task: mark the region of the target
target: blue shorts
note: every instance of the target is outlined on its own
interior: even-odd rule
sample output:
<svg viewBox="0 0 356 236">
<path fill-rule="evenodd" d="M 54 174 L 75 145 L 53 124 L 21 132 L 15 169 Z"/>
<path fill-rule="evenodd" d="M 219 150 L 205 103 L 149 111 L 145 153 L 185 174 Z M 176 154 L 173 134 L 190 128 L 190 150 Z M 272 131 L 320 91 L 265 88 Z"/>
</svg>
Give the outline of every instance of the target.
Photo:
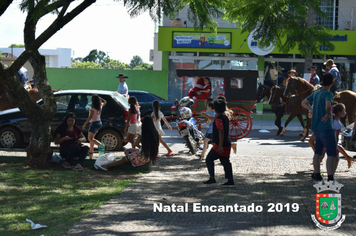
<svg viewBox="0 0 356 236">
<path fill-rule="evenodd" d="M 102 126 L 102 122 L 100 121 L 94 121 L 96 122 L 90 122 L 89 131 L 90 132 L 96 134 L 98 131 Z"/>
<path fill-rule="evenodd" d="M 329 129 L 331 130 L 318 131 L 314 131 L 315 139 L 315 154 L 317 154 L 322 155 L 324 151 L 324 147 L 326 148 L 326 152 L 328 156 L 337 156 L 338 151 L 337 150 L 337 144 L 335 132 L 333 129 Z"/>
</svg>

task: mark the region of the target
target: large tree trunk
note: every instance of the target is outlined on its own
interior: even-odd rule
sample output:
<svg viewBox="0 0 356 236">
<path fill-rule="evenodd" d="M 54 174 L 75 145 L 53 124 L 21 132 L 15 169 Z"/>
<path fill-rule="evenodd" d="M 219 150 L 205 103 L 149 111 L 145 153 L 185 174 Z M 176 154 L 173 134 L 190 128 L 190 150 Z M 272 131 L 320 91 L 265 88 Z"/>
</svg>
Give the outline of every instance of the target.
<svg viewBox="0 0 356 236">
<path fill-rule="evenodd" d="M 50 144 L 52 140 L 50 129 L 50 123 L 56 110 L 56 105 L 54 97 L 46 75 L 45 60 L 44 56 L 40 55 L 37 50 L 30 59 L 31 64 L 34 69 L 38 88 L 41 95 L 44 101 L 43 105 L 41 106 L 41 110 L 34 115 L 30 119 L 32 126 L 30 142 L 27 148 L 27 163 L 38 167 L 43 168 L 47 167 L 50 161 L 52 154 L 52 149 L 50 148 Z"/>
<path fill-rule="evenodd" d="M 38 122 L 32 122 L 32 129 L 30 141 L 29 145 L 26 149 L 27 153 L 27 157 L 26 164 L 33 165 L 40 168 L 44 168 L 48 167 L 53 152 L 50 147 L 50 143 L 52 139 L 50 128 L 50 121 L 38 120 Z"/>
</svg>

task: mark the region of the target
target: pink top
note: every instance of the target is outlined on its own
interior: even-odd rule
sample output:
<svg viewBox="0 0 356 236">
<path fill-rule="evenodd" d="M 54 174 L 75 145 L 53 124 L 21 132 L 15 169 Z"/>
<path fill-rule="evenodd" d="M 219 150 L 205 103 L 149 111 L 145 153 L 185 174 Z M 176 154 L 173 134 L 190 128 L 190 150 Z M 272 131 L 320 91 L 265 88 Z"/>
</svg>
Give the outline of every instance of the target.
<svg viewBox="0 0 356 236">
<path fill-rule="evenodd" d="M 100 119 L 101 111 L 100 113 L 97 109 L 93 108 L 91 108 L 89 109 L 93 111 L 93 116 L 90 121 L 91 122 L 100 121 Z M 101 103 L 101 110 L 103 106 L 102 105 Z"/>
<path fill-rule="evenodd" d="M 131 111 L 130 120 L 130 124 L 137 124 L 138 115 L 138 108 L 135 104 L 135 108 L 137 112 L 136 114 L 133 114 Z"/>
</svg>

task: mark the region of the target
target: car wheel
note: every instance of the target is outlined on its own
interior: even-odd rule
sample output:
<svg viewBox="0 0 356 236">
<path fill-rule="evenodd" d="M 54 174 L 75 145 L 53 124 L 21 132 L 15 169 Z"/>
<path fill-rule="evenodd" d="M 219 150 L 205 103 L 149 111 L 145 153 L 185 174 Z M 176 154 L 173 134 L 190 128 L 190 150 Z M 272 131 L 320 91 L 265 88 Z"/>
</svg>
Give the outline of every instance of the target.
<svg viewBox="0 0 356 236">
<path fill-rule="evenodd" d="M 20 146 L 22 143 L 22 136 L 20 132 L 16 129 L 11 127 L 6 127 L 0 131 L 0 147 L 5 148 L 11 148 L 20 147 Z"/>
<path fill-rule="evenodd" d="M 112 151 L 119 151 L 122 147 L 123 141 L 122 137 L 119 133 L 114 130 L 108 129 L 101 131 L 98 135 L 98 139 L 99 141 L 103 140 L 104 143 L 106 148 L 108 148 L 105 150 Z"/>
</svg>

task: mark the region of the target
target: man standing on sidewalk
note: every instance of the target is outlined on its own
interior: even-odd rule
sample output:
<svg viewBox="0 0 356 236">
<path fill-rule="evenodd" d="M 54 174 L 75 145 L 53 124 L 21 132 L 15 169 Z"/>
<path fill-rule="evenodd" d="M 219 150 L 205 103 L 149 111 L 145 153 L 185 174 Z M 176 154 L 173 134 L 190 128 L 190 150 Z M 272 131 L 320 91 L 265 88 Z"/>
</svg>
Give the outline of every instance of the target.
<svg viewBox="0 0 356 236">
<path fill-rule="evenodd" d="M 119 84 L 117 92 L 121 94 L 126 96 L 128 99 L 128 87 L 125 81 L 126 77 L 127 78 L 129 77 L 124 75 L 124 74 L 120 74 L 116 77 L 119 78 L 120 84 Z"/>
<path fill-rule="evenodd" d="M 335 132 L 333 126 L 332 114 L 332 110 L 333 94 L 329 91 L 331 86 L 333 85 L 333 76 L 330 74 L 325 74 L 322 78 L 322 89 L 318 90 L 306 98 L 302 102 L 302 106 L 312 112 L 312 129 L 314 133 L 315 137 L 315 148 L 313 160 L 314 170 L 316 180 L 319 181 L 323 180 L 320 173 L 320 161 L 324 151 L 324 146 L 326 149 L 327 156 L 326 166 L 328 177 L 328 181 L 334 181 L 334 174 L 338 165 L 339 159 L 337 149 L 337 144 Z M 313 106 L 310 104 L 313 103 Z"/>
</svg>

